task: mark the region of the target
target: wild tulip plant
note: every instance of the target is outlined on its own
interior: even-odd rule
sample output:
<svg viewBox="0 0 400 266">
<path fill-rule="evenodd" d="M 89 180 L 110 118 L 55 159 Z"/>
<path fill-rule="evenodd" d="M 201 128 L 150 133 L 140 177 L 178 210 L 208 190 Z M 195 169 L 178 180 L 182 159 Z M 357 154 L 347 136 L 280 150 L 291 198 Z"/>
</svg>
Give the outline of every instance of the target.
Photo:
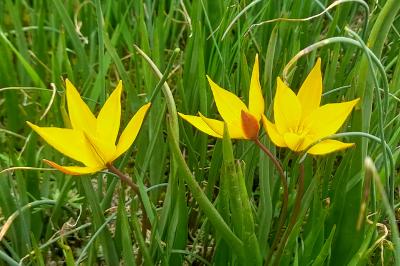
<svg viewBox="0 0 400 266">
<path fill-rule="evenodd" d="M 293 151 L 298 152 L 305 151 L 310 154 L 317 155 L 324 155 L 336 151 L 345 149 L 354 145 L 353 143 L 345 143 L 335 140 L 323 140 L 317 143 L 316 142 L 337 132 L 343 124 L 356 104 L 358 103 L 359 99 L 347 102 L 332 104 L 320 105 L 323 88 L 322 87 L 321 63 L 319 58 L 316 64 L 309 74 L 299 90 L 297 96 L 278 76 L 277 81 L 277 87 L 273 106 L 275 123 L 270 122 L 263 114 L 263 124 L 272 142 L 279 147 L 287 147 Z"/>
<path fill-rule="evenodd" d="M 293 227 L 298 214 L 298 210 L 302 195 L 302 189 L 299 189 L 296 198 L 295 209 L 292 214 L 291 221 L 284 235 L 284 240 L 281 244 L 280 234 L 286 218 L 288 201 L 288 186 L 282 164 L 258 139 L 259 123 L 261 118 L 268 134 L 273 143 L 279 147 L 287 147 L 296 152 L 306 152 L 313 155 L 322 155 L 345 149 L 355 145 L 351 143 L 345 143 L 335 140 L 321 140 L 337 132 L 360 99 L 342 103 L 320 105 L 323 88 L 322 87 L 321 62 L 319 58 L 296 95 L 278 76 L 277 81 L 277 87 L 274 102 L 274 112 L 275 124 L 269 121 L 264 114 L 264 100 L 259 80 L 259 66 L 258 55 L 256 55 L 252 73 L 249 94 L 249 108 L 234 94 L 221 88 L 207 76 L 215 101 L 218 110 L 224 122 L 217 120 L 204 117 L 200 112 L 198 117 L 178 113 L 181 117 L 206 134 L 220 138 L 224 135 L 224 123 L 229 134 L 232 139 L 239 139 L 252 140 L 273 162 L 280 176 L 284 192 L 277 235 L 274 240 L 265 264 L 269 264 L 277 244 L 279 246 L 275 263 L 279 263 L 280 254 L 289 234 Z M 299 187 L 303 187 L 304 177 L 303 166 L 300 164 Z"/>
<path fill-rule="evenodd" d="M 44 162 L 66 174 L 75 175 L 91 174 L 107 168 L 112 172 L 116 174 L 138 192 L 136 187 L 129 178 L 125 177 L 120 171 L 113 166 L 112 162 L 129 149 L 138 134 L 151 103 L 146 104 L 139 109 L 129 122 L 119 137 L 117 145 L 116 142 L 120 128 L 122 81 L 119 82 L 116 88 L 111 94 L 100 111 L 96 118 L 82 99 L 73 84 L 67 78 L 66 83 L 66 98 L 71 128 L 43 127 L 39 127 L 27 121 L 28 125 L 50 145 L 63 154 L 85 165 L 86 166 L 62 166 L 54 162 L 44 159 Z"/>
<path fill-rule="evenodd" d="M 264 101 L 259 80 L 259 68 L 258 55 L 256 55 L 252 73 L 249 94 L 249 103 L 248 107 L 234 94 L 220 87 L 207 76 L 215 101 L 218 110 L 223 120 L 223 121 L 208 118 L 204 117 L 199 111 L 199 116 L 192 116 L 179 113 L 181 117 L 203 132 L 214 137 L 222 138 L 224 130 L 224 121 L 227 125 L 231 139 L 248 139 L 253 140 L 258 138 L 259 125 L 261 118 L 264 113 Z"/>
<path fill-rule="evenodd" d="M 280 176 L 284 192 L 278 228 L 279 233 L 283 229 L 288 207 L 288 186 L 282 164 L 258 139 L 261 119 L 271 140 L 279 147 L 287 147 L 296 152 L 304 151 L 314 155 L 321 155 L 348 148 L 354 144 L 331 140 L 318 141 L 335 133 L 342 125 L 359 99 L 348 102 L 320 106 L 322 91 L 321 63 L 319 59 L 301 87 L 297 95 L 278 78 L 274 106 L 274 114 L 275 124 L 269 121 L 264 114 L 265 104 L 259 79 L 259 61 L 256 55 L 251 76 L 248 107 L 234 94 L 220 87 L 207 76 L 219 112 L 223 121 L 204 117 L 200 112 L 198 117 L 178 113 L 184 119 L 203 132 L 211 136 L 224 139 L 225 154 L 230 154 L 224 162 L 230 166 L 225 169 L 236 169 L 231 172 L 231 189 L 240 188 L 237 192 L 243 196 L 241 201 L 230 199 L 231 208 L 236 209 L 240 214 L 242 206 L 246 206 L 246 216 L 237 218 L 245 224 L 252 224 L 253 219 L 250 205 L 246 204 L 248 197 L 239 165 L 235 166 L 230 139 L 252 140 L 273 162 Z M 131 180 L 111 164 L 131 146 L 139 131 L 151 103 L 142 106 L 132 118 L 116 143 L 120 127 L 122 82 L 120 81 L 105 103 L 96 118 L 81 98 L 73 84 L 67 78 L 66 83 L 66 97 L 71 128 L 39 127 L 27 121 L 28 125 L 48 143 L 61 153 L 84 164 L 86 166 L 63 166 L 48 160 L 43 161 L 66 174 L 73 175 L 91 174 L 107 168 L 129 185 L 137 194 L 140 190 Z M 245 253 L 240 256 L 239 261 L 244 264 L 246 254 L 252 256 L 252 264 L 259 265 L 262 261 L 253 226 L 245 232 L 240 227 L 233 230 L 243 242 Z M 297 217 L 302 195 L 301 189 L 299 189 L 289 225 L 281 240 L 281 235 L 277 233 L 265 263 L 270 262 L 276 248 L 276 263 L 278 262 L 284 245 Z M 298 187 L 303 187 L 304 170 L 301 164 Z M 251 235 L 250 241 L 246 236 Z"/>
<path fill-rule="evenodd" d="M 398 229 L 400 140 L 399 99 L 400 83 L 399 0 L 369 1 L 302 1 L 298 0 L 230 1 L 99 1 L 7 1 L 0 1 L 0 145 L 0 265 L 172 265 L 290 266 L 295 265 L 400 265 L 400 238 Z"/>
</svg>

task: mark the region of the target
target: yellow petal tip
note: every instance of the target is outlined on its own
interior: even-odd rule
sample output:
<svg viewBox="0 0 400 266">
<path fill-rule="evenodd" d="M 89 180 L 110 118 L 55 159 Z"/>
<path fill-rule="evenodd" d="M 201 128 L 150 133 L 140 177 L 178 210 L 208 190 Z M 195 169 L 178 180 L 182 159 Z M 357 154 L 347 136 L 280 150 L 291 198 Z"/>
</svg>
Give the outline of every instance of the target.
<svg viewBox="0 0 400 266">
<path fill-rule="evenodd" d="M 26 121 L 26 122 L 31 129 L 36 130 L 37 127 L 38 129 L 38 126 L 28 121 Z"/>
<path fill-rule="evenodd" d="M 206 76 L 206 77 L 208 81 L 211 86 L 211 89 L 213 89 L 212 85 L 216 83 L 211 79 L 211 77 L 207 75 Z"/>
<path fill-rule="evenodd" d="M 151 107 L 151 103 L 150 102 L 145 104 L 141 107 L 144 108 L 146 113 L 147 113 L 148 109 Z"/>
<path fill-rule="evenodd" d="M 73 86 L 72 82 L 67 78 L 66 77 L 65 82 L 67 88 L 72 85 Z"/>
</svg>

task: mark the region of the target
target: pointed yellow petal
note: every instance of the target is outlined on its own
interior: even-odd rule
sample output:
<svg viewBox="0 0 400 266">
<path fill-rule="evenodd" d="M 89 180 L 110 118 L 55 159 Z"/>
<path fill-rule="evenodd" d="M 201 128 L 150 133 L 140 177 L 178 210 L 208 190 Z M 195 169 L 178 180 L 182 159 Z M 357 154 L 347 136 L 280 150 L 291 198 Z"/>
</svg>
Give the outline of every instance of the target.
<svg viewBox="0 0 400 266">
<path fill-rule="evenodd" d="M 30 127 L 38 134 L 50 145 L 63 154 L 75 160 L 79 161 L 88 166 L 94 166 L 101 165 L 100 159 L 94 154 L 90 145 L 86 140 L 82 132 L 77 130 L 51 127 L 39 127 L 29 122 L 27 122 Z"/>
<path fill-rule="evenodd" d="M 87 133 L 83 132 L 84 136 L 91 147 L 92 148 L 92 152 L 96 154 L 100 159 L 102 163 L 103 166 L 107 165 L 107 163 L 111 163 L 115 158 L 116 151 L 116 147 L 113 143 L 105 141 L 97 137 Z"/>
<path fill-rule="evenodd" d="M 354 146 L 354 143 L 345 143 L 335 140 L 325 140 L 311 147 L 307 152 L 307 153 L 315 155 L 322 155 L 341 150 L 346 149 L 352 146 Z"/>
<path fill-rule="evenodd" d="M 221 88 L 215 83 L 207 76 L 215 101 L 218 110 L 220 114 L 224 121 L 228 124 L 234 125 L 240 127 L 241 115 L 242 110 L 248 112 L 246 105 L 234 94 L 228 91 Z"/>
<path fill-rule="evenodd" d="M 88 132 L 93 132 L 96 128 L 96 119 L 93 114 L 85 103 L 81 98 L 78 92 L 72 83 L 66 78 L 66 93 L 69 116 L 71 121 L 71 124 L 74 129 L 81 130 Z"/>
<path fill-rule="evenodd" d="M 260 121 L 262 113 L 263 115 L 265 106 L 264 99 L 263 97 L 259 79 L 259 66 L 258 55 L 257 53 L 255 60 L 252 73 L 249 94 L 249 112 L 258 120 L 256 121 Z"/>
<path fill-rule="evenodd" d="M 283 134 L 287 132 L 291 132 L 296 131 L 300 121 L 302 114 L 302 110 L 300 104 L 297 97 L 291 89 L 278 77 L 277 80 L 277 87 L 274 102 L 274 114 L 275 124 L 277 129 L 279 133 Z"/>
<path fill-rule="evenodd" d="M 215 137 L 222 138 L 223 138 L 224 124 L 224 122 L 215 119 L 211 119 L 204 116 L 199 112 L 199 116 L 210 129 L 214 132 L 215 132 Z M 246 139 L 246 138 L 243 131 L 241 127 L 236 125 L 228 125 L 229 134 L 231 139 Z"/>
<path fill-rule="evenodd" d="M 217 134 L 216 137 L 221 138 L 223 138 L 224 124 L 224 122 L 222 121 L 217 120 L 208 118 L 204 116 L 199 112 L 199 115 L 208 126 Z M 238 127 L 237 125 L 227 124 L 229 133 L 231 139 L 247 139 L 240 125 Z"/>
<path fill-rule="evenodd" d="M 218 120 L 206 118 L 200 113 L 199 112 L 199 116 L 195 116 L 187 115 L 180 113 L 178 113 L 181 118 L 185 120 L 204 133 L 205 133 L 214 137 L 222 138 L 221 131 L 221 124 L 222 126 L 222 131 L 223 129 L 223 122 Z"/>
<path fill-rule="evenodd" d="M 71 175 L 81 175 L 98 172 L 99 171 L 103 169 L 102 167 L 90 167 L 70 166 L 62 166 L 57 164 L 57 163 L 47 160 L 42 160 L 46 163 L 52 167 L 66 174 Z"/>
<path fill-rule="evenodd" d="M 120 125 L 121 109 L 121 101 L 122 81 L 120 81 L 115 89 L 109 97 L 102 108 L 97 118 L 97 136 L 104 142 L 113 143 L 111 144 L 115 145 L 116 140 L 119 130 Z"/>
<path fill-rule="evenodd" d="M 356 100 L 341 103 L 327 104 L 320 107 L 313 112 L 304 122 L 305 130 L 309 129 L 309 134 L 314 135 L 314 139 L 319 139 L 328 136 L 337 132 L 349 115 L 356 104 L 358 103 L 359 99 L 354 99 Z"/>
<path fill-rule="evenodd" d="M 277 130 L 276 126 L 265 117 L 265 115 L 262 115 L 262 119 L 264 127 L 267 132 L 269 137 L 274 144 L 279 147 L 287 147 L 287 146 L 283 137 Z"/>
<path fill-rule="evenodd" d="M 302 85 L 297 95 L 302 107 L 303 117 L 305 117 L 311 113 L 311 112 L 319 107 L 321 99 L 322 91 L 322 84 L 321 65 L 321 61 L 319 57 L 317 62 L 311 71 Z"/>
<path fill-rule="evenodd" d="M 117 146 L 116 155 L 115 153 L 114 159 L 118 158 L 121 154 L 128 150 L 134 141 L 141 127 L 146 114 L 148 110 L 151 105 L 151 103 L 147 103 L 140 108 L 132 118 L 122 133 L 119 139 Z"/>
<path fill-rule="evenodd" d="M 286 144 L 291 150 L 298 152 L 303 150 L 308 147 L 307 146 L 311 144 L 306 140 L 305 136 L 304 136 L 288 132 L 290 133 L 285 133 L 283 137 Z"/>
</svg>

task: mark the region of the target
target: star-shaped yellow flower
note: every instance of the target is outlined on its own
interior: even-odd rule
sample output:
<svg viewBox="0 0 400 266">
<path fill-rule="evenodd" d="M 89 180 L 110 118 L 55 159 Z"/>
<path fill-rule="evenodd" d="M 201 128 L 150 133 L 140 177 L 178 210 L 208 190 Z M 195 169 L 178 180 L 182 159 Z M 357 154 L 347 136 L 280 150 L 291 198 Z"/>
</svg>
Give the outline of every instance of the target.
<svg viewBox="0 0 400 266">
<path fill-rule="evenodd" d="M 287 147 L 294 151 L 299 152 L 303 151 L 308 148 L 311 144 L 338 131 L 352 110 L 359 100 L 357 99 L 351 101 L 320 106 L 322 91 L 321 63 L 319 58 L 317 62 L 311 71 L 299 90 L 297 96 L 279 77 L 277 80 L 277 88 L 273 107 L 275 124 L 271 123 L 263 114 L 263 124 L 269 136 L 273 143 L 280 147 Z M 321 155 L 344 149 L 354 145 L 354 143 L 345 143 L 335 140 L 328 139 L 320 142 L 310 148 L 307 153 L 317 155 Z"/>
<path fill-rule="evenodd" d="M 256 139 L 258 134 L 261 117 L 264 112 L 264 101 L 259 80 L 259 70 L 258 55 L 256 55 L 254 64 L 252 74 L 249 92 L 249 105 L 248 107 L 234 94 L 220 87 L 207 76 L 215 101 L 218 110 L 222 118 L 226 123 L 229 131 L 230 137 L 234 139 Z M 198 129 L 207 134 L 215 137 L 222 138 L 224 129 L 224 122 L 219 120 L 212 119 L 205 117 L 199 112 L 199 116 L 193 116 L 180 113 L 179 114 L 182 118 L 190 123 Z"/>
<path fill-rule="evenodd" d="M 72 128 L 39 127 L 27 121 L 28 125 L 48 143 L 61 153 L 81 163 L 86 166 L 62 166 L 52 161 L 44 160 L 49 165 L 67 174 L 74 175 L 93 173 L 106 168 L 117 158 L 129 148 L 135 139 L 140 129 L 150 103 L 145 105 L 140 108 L 130 121 L 120 136 L 116 146 L 116 142 L 120 127 L 121 107 L 120 101 L 122 89 L 122 80 L 107 100 L 96 118 L 81 98 L 77 90 L 69 80 L 66 80 L 66 93 L 69 116 Z"/>
</svg>

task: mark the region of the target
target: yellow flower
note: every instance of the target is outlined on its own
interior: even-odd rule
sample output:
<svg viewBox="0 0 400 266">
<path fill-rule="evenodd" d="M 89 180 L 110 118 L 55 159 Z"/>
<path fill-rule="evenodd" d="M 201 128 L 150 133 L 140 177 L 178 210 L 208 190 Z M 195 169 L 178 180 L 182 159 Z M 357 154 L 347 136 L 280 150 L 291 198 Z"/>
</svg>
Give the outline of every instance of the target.
<svg viewBox="0 0 400 266">
<path fill-rule="evenodd" d="M 259 123 L 264 112 L 264 102 L 259 81 L 259 70 L 258 55 L 256 55 L 252 73 L 249 95 L 249 105 L 248 107 L 234 94 L 220 87 L 207 76 L 215 101 L 218 110 L 222 118 L 226 123 L 229 131 L 230 137 L 234 139 L 256 139 L 259 131 Z M 219 120 L 212 119 L 205 117 L 199 112 L 199 116 L 193 116 L 180 113 L 179 114 L 182 118 L 190 123 L 195 127 L 205 133 L 212 136 L 222 138 L 224 129 L 224 122 Z"/>
<path fill-rule="evenodd" d="M 302 85 L 297 95 L 279 78 L 277 80 L 277 88 L 273 107 L 275 124 L 271 123 L 263 114 L 263 124 L 269 136 L 273 143 L 280 147 L 287 147 L 296 152 L 304 151 L 313 143 L 338 131 L 356 104 L 358 103 L 359 99 L 351 101 L 320 106 L 322 91 L 321 63 L 319 58 L 316 64 Z M 345 143 L 335 140 L 328 139 L 320 142 L 310 148 L 307 153 L 317 155 L 321 155 L 344 149 L 354 145 L 354 143 Z"/>
<path fill-rule="evenodd" d="M 52 161 L 44 160 L 49 165 L 67 174 L 74 175 L 93 173 L 106 168 L 117 158 L 129 148 L 135 139 L 140 129 L 150 103 L 145 105 L 140 108 L 130 121 L 120 136 L 117 145 L 115 144 L 120 128 L 121 104 L 122 80 L 107 100 L 96 118 L 81 98 L 77 90 L 69 80 L 66 80 L 66 93 L 69 116 L 72 128 L 39 127 L 27 121 L 28 125 L 48 143 L 61 153 L 81 163 L 86 166 L 62 166 Z"/>
</svg>

